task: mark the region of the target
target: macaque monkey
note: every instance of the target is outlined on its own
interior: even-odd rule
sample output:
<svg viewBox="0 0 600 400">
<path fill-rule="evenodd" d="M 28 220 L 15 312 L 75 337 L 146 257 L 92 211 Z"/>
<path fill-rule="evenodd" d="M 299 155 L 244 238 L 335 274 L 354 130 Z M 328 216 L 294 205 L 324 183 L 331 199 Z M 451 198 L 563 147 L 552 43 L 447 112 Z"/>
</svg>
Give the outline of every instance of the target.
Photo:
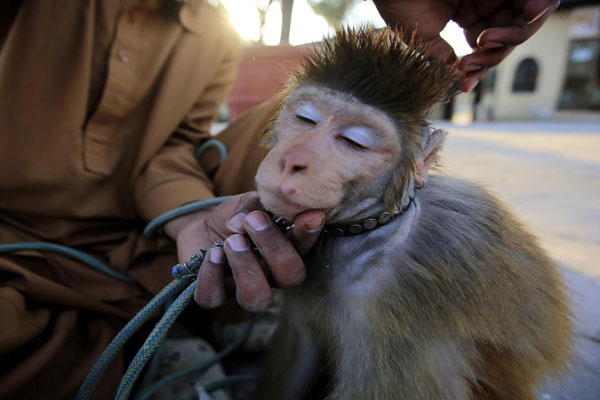
<svg viewBox="0 0 600 400">
<path fill-rule="evenodd" d="M 376 33 L 365 28 L 357 31 L 347 29 L 309 56 L 292 81 L 266 139 L 273 147 L 260 166 L 256 178 L 260 199 L 268 210 L 290 221 L 299 213 L 313 208 L 326 212 L 325 231 L 305 259 L 307 275 L 302 285 L 284 290 L 280 325 L 274 336 L 254 398 L 258 400 L 336 399 L 385 400 L 535 399 L 535 387 L 543 375 L 560 370 L 569 354 L 570 319 L 559 271 L 517 219 L 495 198 L 478 186 L 445 176 L 427 176 L 446 134 L 427 127 L 426 113 L 434 103 L 447 99 L 458 76 L 448 68 L 428 60 L 426 50 L 412 39 L 403 45 L 401 34 L 389 29 Z"/>
</svg>

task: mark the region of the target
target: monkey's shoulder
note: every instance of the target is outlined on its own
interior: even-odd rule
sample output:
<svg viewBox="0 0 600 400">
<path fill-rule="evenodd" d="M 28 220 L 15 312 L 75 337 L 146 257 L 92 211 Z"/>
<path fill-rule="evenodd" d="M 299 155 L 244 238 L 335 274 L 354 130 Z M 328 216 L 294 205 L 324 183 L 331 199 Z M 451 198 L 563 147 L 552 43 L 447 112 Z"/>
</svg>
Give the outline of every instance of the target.
<svg viewBox="0 0 600 400">
<path fill-rule="evenodd" d="M 446 176 L 431 176 L 426 187 L 417 194 L 419 212 L 409 238 L 402 250 L 398 250 L 393 262 L 403 273 L 389 285 L 391 297 L 418 299 L 418 307 L 414 307 L 414 320 L 425 320 L 432 309 L 445 310 L 437 315 L 448 326 L 454 325 L 461 330 L 473 330 L 473 336 L 480 336 L 483 341 L 507 346 L 517 338 L 529 337 L 528 351 L 538 352 L 540 346 L 548 351 L 560 337 L 554 336 L 548 341 L 549 332 L 562 332 L 567 320 L 566 301 L 560 275 L 555 264 L 539 246 L 535 237 L 528 232 L 504 204 L 481 186 Z M 494 333 L 490 336 L 482 336 L 483 332 Z"/>
<path fill-rule="evenodd" d="M 506 211 L 507 207 L 498 199 L 482 186 L 475 183 L 449 176 L 443 175 L 430 175 L 426 188 L 418 192 L 418 196 L 421 202 L 422 207 L 431 209 L 428 212 L 441 212 L 456 211 L 466 216 L 487 214 L 499 209 Z"/>
<path fill-rule="evenodd" d="M 457 234 L 468 234 L 469 236 L 490 235 L 499 236 L 521 234 L 529 236 L 528 240 L 533 240 L 532 236 L 528 234 L 520 221 L 505 204 L 483 187 L 474 183 L 443 175 L 432 175 L 429 180 L 426 188 L 418 193 L 418 197 L 421 208 L 421 222 L 428 227 L 435 223 L 438 231 Z"/>
<path fill-rule="evenodd" d="M 498 199 L 488 191 L 477 184 L 446 176 L 437 175 L 430 178 L 426 187 L 417 194 L 420 207 L 419 220 L 411 234 L 413 253 L 417 259 L 434 264 L 432 257 L 443 263 L 479 271 L 492 270 L 541 270 L 553 268 L 553 264 L 538 244 L 536 237 L 527 231 L 520 220 Z"/>
</svg>

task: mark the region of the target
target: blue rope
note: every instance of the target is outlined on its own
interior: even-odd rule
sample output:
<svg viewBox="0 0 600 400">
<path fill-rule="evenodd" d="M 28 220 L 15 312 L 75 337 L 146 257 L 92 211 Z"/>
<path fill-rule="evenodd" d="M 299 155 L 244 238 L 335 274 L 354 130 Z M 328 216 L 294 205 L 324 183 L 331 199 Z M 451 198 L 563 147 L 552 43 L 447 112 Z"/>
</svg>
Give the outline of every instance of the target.
<svg viewBox="0 0 600 400">
<path fill-rule="evenodd" d="M 190 282 L 188 280 L 180 279 L 176 279 L 170 283 L 162 290 L 141 310 L 136 315 L 116 336 L 100 356 L 88 374 L 79 391 L 76 400 L 85 400 L 90 399 L 96 385 L 105 370 L 124 345 L 143 324 L 155 315 L 156 311 L 178 293 Z"/>
<path fill-rule="evenodd" d="M 250 334 L 257 317 L 251 319 L 238 338 L 233 342 L 222 349 L 222 351 L 207 360 L 182 370 L 173 373 L 155 382 L 146 388 L 144 390 L 140 395 L 135 397 L 135 400 L 145 400 L 157 391 L 168 384 L 188 374 L 199 371 L 209 367 L 224 358 L 240 346 L 246 341 Z M 210 383 L 204 388 L 209 391 L 208 386 Z"/>
<path fill-rule="evenodd" d="M 76 400 L 87 400 L 91 398 L 93 391 L 104 371 L 121 349 L 129 338 L 165 304 L 184 288 L 193 279 L 204 258 L 204 254 L 194 257 L 188 262 L 174 266 L 173 271 L 176 279 L 159 292 L 117 335 L 100 356 L 88 374 L 79 391 Z M 122 381 L 116 399 L 127 399 L 138 376 L 146 363 L 165 338 L 168 330 L 193 296 L 195 285 L 195 281 L 185 289 L 169 307 L 152 332 L 130 365 Z M 0 245 L 0 253 L 6 253 L 31 250 L 42 251 L 49 251 L 70 257 L 102 273 L 128 283 L 138 283 L 134 278 L 115 270 L 81 251 L 65 246 L 56 244 L 39 242 L 22 242 Z M 148 224 L 144 230 L 144 235 L 151 237 L 157 229 L 169 221 L 181 216 L 220 204 L 232 196 L 224 196 L 216 198 L 194 202 L 183 206 L 159 216 Z M 198 148 L 195 154 L 199 159 L 209 147 L 218 147 L 222 162 L 227 155 L 227 150 L 224 144 L 211 138 Z M 228 347 L 219 356 L 218 360 L 233 350 Z M 238 345 L 239 339 L 233 344 Z"/>
<path fill-rule="evenodd" d="M 211 139 L 206 141 L 200 146 L 198 148 L 195 153 L 195 157 L 198 161 L 201 158 L 206 150 L 211 147 L 215 147 L 219 150 L 221 162 L 225 160 L 228 152 L 226 146 L 220 141 L 215 139 Z"/>
<path fill-rule="evenodd" d="M 106 368 L 118 353 L 130 337 L 149 319 L 154 315 L 156 310 L 170 300 L 186 286 L 195 276 L 204 258 L 204 253 L 194 257 L 189 261 L 183 264 L 179 264 L 173 267 L 173 274 L 176 279 L 174 280 L 162 290 L 143 308 L 136 315 L 118 334 L 100 356 L 88 374 L 78 393 L 76 400 L 86 400 L 90 398 L 94 389 L 103 373 Z M 179 312 L 183 309 L 193 294 L 194 290 L 191 290 L 191 295 L 187 294 L 191 287 L 196 285 L 194 284 L 189 287 L 172 303 L 156 326 L 147 340 L 153 335 L 155 330 L 162 323 L 166 316 L 172 318 L 169 322 L 167 329 L 173 324 L 179 313 L 173 315 L 171 311 L 176 304 L 180 304 L 183 300 L 185 303 Z M 189 295 L 186 302 L 186 295 Z"/>
<path fill-rule="evenodd" d="M 193 297 L 197 282 L 193 281 L 173 303 L 167 310 L 156 325 L 130 364 L 128 369 L 123 377 L 116 396 L 115 400 L 128 400 L 134 385 L 134 384 L 145 365 L 165 338 L 170 327 L 172 326 L 176 319 Z"/>
<path fill-rule="evenodd" d="M 115 270 L 99 261 L 93 258 L 87 254 L 78 250 L 65 246 L 56 244 L 40 242 L 20 242 L 18 243 L 4 244 L 0 245 L 0 253 L 6 253 L 30 250 L 43 251 L 48 251 L 60 254 L 74 259 L 83 263 L 100 272 L 117 279 L 129 283 L 138 283 L 135 279 L 125 274 Z"/>
<path fill-rule="evenodd" d="M 143 234 L 147 237 L 152 237 L 160 227 L 169 221 L 179 217 L 185 215 L 201 210 L 219 205 L 233 196 L 222 196 L 220 197 L 192 202 L 174 209 L 163 214 L 151 221 L 144 229 Z"/>
<path fill-rule="evenodd" d="M 221 204 L 223 202 L 233 196 L 222 196 L 211 199 L 202 200 L 184 205 L 163 214 L 151 221 L 145 228 L 143 234 L 147 237 L 152 237 L 159 228 L 169 221 L 178 217 Z M 219 150 L 221 162 L 227 157 L 228 152 L 226 146 L 220 141 L 215 139 L 211 139 L 204 142 L 195 152 L 195 158 L 199 160 L 207 149 L 211 147 L 215 147 Z"/>
</svg>

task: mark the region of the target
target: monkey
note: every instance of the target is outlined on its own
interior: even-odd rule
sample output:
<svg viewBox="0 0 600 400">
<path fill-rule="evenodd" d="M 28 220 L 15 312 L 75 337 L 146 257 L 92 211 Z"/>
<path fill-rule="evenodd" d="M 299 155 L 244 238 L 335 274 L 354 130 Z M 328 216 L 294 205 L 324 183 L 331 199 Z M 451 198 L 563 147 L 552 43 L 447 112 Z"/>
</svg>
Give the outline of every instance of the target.
<svg viewBox="0 0 600 400">
<path fill-rule="evenodd" d="M 395 28 L 381 30 L 344 28 L 305 58 L 301 68 L 294 72 L 277 113 L 264 139 L 272 147 L 258 168 L 256 180 L 260 200 L 268 211 L 291 222 L 300 211 L 322 209 L 326 217 L 324 230 L 313 249 L 304 257 L 307 278 L 298 286 L 283 290 L 279 325 L 266 356 L 254 400 L 442 399 L 447 400 L 480 399 L 533 400 L 541 377 L 561 371 L 570 356 L 571 319 L 562 282 L 556 267 L 519 220 L 498 199 L 480 186 L 440 174 L 427 174 L 438 162 L 446 131 L 430 129 L 426 114 L 435 104 L 450 98 L 459 73 L 429 59 L 426 46 Z"/>
</svg>

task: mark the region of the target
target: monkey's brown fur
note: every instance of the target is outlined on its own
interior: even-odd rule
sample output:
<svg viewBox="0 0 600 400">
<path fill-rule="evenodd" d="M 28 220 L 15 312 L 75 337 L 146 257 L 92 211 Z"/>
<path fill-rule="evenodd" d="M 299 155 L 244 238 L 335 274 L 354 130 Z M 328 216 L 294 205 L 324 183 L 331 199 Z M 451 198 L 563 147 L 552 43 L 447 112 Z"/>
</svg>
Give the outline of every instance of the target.
<svg viewBox="0 0 600 400">
<path fill-rule="evenodd" d="M 447 177 L 433 176 L 423 190 L 417 192 L 414 206 L 385 226 L 356 236 L 340 237 L 322 235 L 314 249 L 305 258 L 307 278 L 300 286 L 284 290 L 282 315 L 255 399 L 268 400 L 326 399 L 331 400 L 535 400 L 535 388 L 544 374 L 559 371 L 568 357 L 571 328 L 564 290 L 557 268 L 515 217 L 499 201 L 478 186 Z M 267 208 L 296 211 L 321 207 L 318 194 L 333 186 L 344 192 L 337 197 L 352 213 L 343 214 L 336 205 L 327 206 L 326 215 L 342 215 L 340 223 L 354 221 L 374 210 L 383 208 L 389 196 L 400 198 L 403 185 L 398 185 L 398 173 L 404 182 L 414 174 L 424 174 L 423 161 L 435 154 L 445 134 L 435 131 L 422 152 L 418 126 L 425 124 L 426 109 L 447 94 L 455 75 L 427 61 L 415 43 L 404 49 L 389 30 L 375 36 L 368 30 L 341 32 L 336 40 L 311 58 L 295 79 L 273 128 L 274 146 L 261 165 L 257 178 L 261 199 Z M 358 126 L 373 132 L 373 143 L 357 147 L 346 144 L 345 130 Z M 390 91 L 402 91 L 403 97 L 384 92 L 379 74 L 393 74 L 401 70 L 403 77 L 394 77 Z M 307 103 L 314 109 L 314 121 L 299 115 Z M 370 73 L 351 72 L 360 66 Z M 371 80 L 377 89 L 367 89 Z M 378 104 L 375 93 L 384 97 Z M 371 56 L 362 59 L 362 50 Z M 343 60 L 351 66 L 337 65 Z"/>
<path fill-rule="evenodd" d="M 377 32 L 369 28 L 354 30 L 350 28 L 338 31 L 332 41 L 324 41 L 320 47 L 315 49 L 303 60 L 301 68 L 295 72 L 288 84 L 288 93 L 303 85 L 313 85 L 328 88 L 338 92 L 350 94 L 363 103 L 382 111 L 394 121 L 401 135 L 402 156 L 385 195 L 385 201 L 389 210 L 399 206 L 399 197 L 414 167 L 414 162 L 421 145 L 420 127 L 428 124 L 426 118 L 429 111 L 434 104 L 448 100 L 451 96 L 456 94 L 456 83 L 460 75 L 455 68 L 448 67 L 431 60 L 428 56 L 429 50 L 412 35 L 406 35 L 403 31 L 384 29 Z"/>
</svg>

